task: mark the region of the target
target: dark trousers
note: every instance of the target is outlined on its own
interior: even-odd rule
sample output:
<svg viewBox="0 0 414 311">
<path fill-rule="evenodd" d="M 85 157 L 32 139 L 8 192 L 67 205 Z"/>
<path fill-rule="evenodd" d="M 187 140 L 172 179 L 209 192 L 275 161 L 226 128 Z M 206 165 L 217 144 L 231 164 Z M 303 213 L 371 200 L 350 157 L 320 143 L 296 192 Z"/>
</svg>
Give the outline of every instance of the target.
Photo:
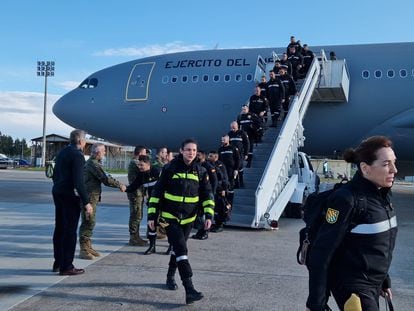
<svg viewBox="0 0 414 311">
<path fill-rule="evenodd" d="M 359 298 L 363 311 L 379 311 L 379 296 L 380 290 L 375 288 L 359 289 L 350 289 L 340 286 L 341 287 L 333 290 L 332 289 L 332 293 L 337 303 L 337 304 L 341 311 L 348 311 L 343 307 L 350 297 L 351 297 L 352 293 L 356 294 Z"/>
<path fill-rule="evenodd" d="M 281 109 L 281 101 L 275 100 L 269 102 L 269 106 L 271 114 L 272 125 L 274 125 L 276 124 L 278 119 L 280 115 Z"/>
<path fill-rule="evenodd" d="M 169 221 L 169 226 L 166 227 L 167 235 L 169 244 L 172 245 L 172 250 L 169 265 L 169 275 L 170 271 L 174 271 L 178 267 L 179 272 L 181 280 L 187 279 L 192 277 L 193 273 L 189 262 L 188 257 L 187 241 L 192 228 L 193 223 L 181 225 L 176 221 L 172 220 L 173 221 Z"/>
<path fill-rule="evenodd" d="M 286 98 L 285 96 L 285 100 L 282 104 L 282 105 L 284 112 L 284 117 L 285 119 L 287 115 L 289 110 L 290 102 L 290 96 L 287 96 Z"/>
<path fill-rule="evenodd" d="M 62 271 L 68 270 L 73 268 L 73 262 L 77 240 L 77 230 L 81 209 L 81 205 L 80 198 L 74 195 L 53 194 L 53 198 L 55 206 L 55 228 L 53 236 L 54 258 L 55 260 L 54 267 L 59 267 L 61 272 Z"/>
<path fill-rule="evenodd" d="M 227 204 L 230 203 L 230 199 L 229 201 L 226 197 L 221 196 L 221 194 L 216 194 L 215 197 L 215 208 L 214 210 L 215 214 L 214 218 L 215 222 L 215 225 L 218 227 L 222 226 L 225 222 L 229 220 L 230 216 L 229 214 L 230 212 L 227 207 Z"/>
</svg>

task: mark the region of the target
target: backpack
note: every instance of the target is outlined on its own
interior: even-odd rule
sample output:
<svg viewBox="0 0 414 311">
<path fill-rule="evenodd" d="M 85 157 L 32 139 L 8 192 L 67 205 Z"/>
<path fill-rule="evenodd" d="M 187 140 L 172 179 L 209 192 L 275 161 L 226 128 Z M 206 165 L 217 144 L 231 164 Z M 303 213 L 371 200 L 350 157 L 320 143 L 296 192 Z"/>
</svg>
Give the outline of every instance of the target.
<svg viewBox="0 0 414 311">
<path fill-rule="evenodd" d="M 318 193 L 315 192 L 309 195 L 304 206 L 304 214 L 303 219 L 306 225 L 306 226 L 299 231 L 299 247 L 296 255 L 298 264 L 308 266 L 308 261 L 309 251 L 322 223 L 325 218 L 328 207 L 327 204 L 329 197 L 338 189 L 348 183 L 346 182 L 342 181 L 335 184 L 333 189 Z M 352 220 L 350 231 L 358 223 L 354 223 L 355 217 L 366 211 L 366 197 L 358 192 L 351 185 L 351 188 L 355 198 L 353 221 Z"/>
</svg>

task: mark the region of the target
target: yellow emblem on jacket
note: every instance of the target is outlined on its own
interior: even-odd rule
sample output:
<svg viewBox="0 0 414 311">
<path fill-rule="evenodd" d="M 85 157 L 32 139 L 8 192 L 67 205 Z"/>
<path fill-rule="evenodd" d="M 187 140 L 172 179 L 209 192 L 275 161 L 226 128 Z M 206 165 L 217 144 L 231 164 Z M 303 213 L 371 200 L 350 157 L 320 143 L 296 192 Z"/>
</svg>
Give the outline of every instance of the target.
<svg viewBox="0 0 414 311">
<path fill-rule="evenodd" d="M 330 208 L 329 207 L 326 213 L 326 221 L 330 224 L 334 224 L 338 220 L 339 212 L 340 211 Z"/>
</svg>

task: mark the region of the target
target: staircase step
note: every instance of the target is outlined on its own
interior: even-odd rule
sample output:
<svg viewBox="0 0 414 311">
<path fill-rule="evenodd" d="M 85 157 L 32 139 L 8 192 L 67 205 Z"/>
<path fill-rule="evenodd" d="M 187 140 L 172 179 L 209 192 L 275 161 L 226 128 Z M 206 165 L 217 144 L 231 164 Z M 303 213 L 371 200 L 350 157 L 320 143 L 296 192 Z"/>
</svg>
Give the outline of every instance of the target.
<svg viewBox="0 0 414 311">
<path fill-rule="evenodd" d="M 236 204 L 235 201 L 233 205 L 232 213 L 239 214 L 248 215 L 253 216 L 255 213 L 255 203 L 254 201 L 250 204 Z"/>
<path fill-rule="evenodd" d="M 231 219 L 231 220 L 225 223 L 228 225 L 233 226 L 250 227 L 253 220 L 253 217 L 250 215 L 246 215 L 232 214 Z"/>
</svg>

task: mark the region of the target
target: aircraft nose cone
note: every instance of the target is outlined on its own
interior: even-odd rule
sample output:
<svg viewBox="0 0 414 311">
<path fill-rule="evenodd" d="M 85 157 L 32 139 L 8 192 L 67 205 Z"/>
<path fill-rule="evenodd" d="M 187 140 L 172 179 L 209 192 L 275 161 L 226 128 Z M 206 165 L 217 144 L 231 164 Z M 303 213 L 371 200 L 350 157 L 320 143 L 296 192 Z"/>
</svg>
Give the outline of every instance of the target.
<svg viewBox="0 0 414 311">
<path fill-rule="evenodd" d="M 64 100 L 61 100 L 65 97 L 63 95 L 61 98 L 56 101 L 52 108 L 52 110 L 56 117 L 57 117 L 61 120 L 64 121 L 62 118 L 62 117 L 64 114 L 65 109 Z"/>
<path fill-rule="evenodd" d="M 84 110 L 80 109 L 81 103 L 79 98 L 76 100 L 75 90 L 68 93 L 57 100 L 52 109 L 53 112 L 60 120 L 69 125 L 76 128 L 80 128 L 81 124 L 82 124 L 83 120 L 81 120 L 83 115 L 82 111 Z"/>
</svg>

